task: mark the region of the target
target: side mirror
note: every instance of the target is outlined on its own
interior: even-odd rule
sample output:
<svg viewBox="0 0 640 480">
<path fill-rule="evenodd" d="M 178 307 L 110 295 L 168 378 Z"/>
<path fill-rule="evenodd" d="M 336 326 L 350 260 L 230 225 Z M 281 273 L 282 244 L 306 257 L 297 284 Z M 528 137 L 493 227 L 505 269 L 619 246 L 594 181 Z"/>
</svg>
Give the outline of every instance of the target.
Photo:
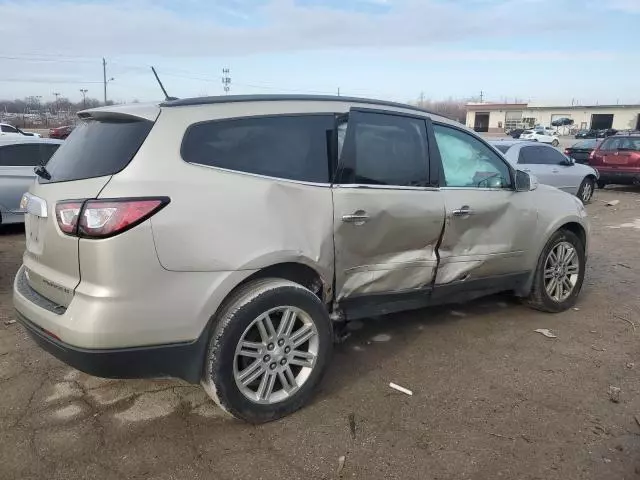
<svg viewBox="0 0 640 480">
<path fill-rule="evenodd" d="M 517 192 L 523 192 L 535 190 L 538 186 L 538 182 L 535 176 L 531 175 L 526 172 L 520 170 L 516 170 L 515 180 Z"/>
</svg>

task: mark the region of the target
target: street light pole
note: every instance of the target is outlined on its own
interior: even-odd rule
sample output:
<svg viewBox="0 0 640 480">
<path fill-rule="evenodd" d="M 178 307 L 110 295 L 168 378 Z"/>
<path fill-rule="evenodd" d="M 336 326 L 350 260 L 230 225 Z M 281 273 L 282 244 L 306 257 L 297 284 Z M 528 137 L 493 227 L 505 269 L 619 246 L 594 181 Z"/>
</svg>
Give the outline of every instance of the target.
<svg viewBox="0 0 640 480">
<path fill-rule="evenodd" d="M 81 94 L 82 92 L 83 100 L 83 108 L 86 109 L 86 94 L 88 91 L 88 89 L 80 89 Z"/>
</svg>

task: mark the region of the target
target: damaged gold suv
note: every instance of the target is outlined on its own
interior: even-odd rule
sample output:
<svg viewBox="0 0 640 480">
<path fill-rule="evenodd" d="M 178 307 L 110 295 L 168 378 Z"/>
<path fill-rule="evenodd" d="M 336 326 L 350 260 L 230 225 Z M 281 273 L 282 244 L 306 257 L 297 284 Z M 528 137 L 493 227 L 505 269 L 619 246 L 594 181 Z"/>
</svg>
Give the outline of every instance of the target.
<svg viewBox="0 0 640 480">
<path fill-rule="evenodd" d="M 26 251 L 13 288 L 18 318 L 41 346 L 73 367 L 98 376 L 125 378 L 172 376 L 203 385 L 212 398 L 233 415 L 254 423 L 272 420 L 295 411 L 308 401 L 327 367 L 335 335 L 349 320 L 510 291 L 538 309 L 556 313 L 573 306 L 583 284 L 589 228 L 583 203 L 565 192 L 538 184 L 534 178 L 513 168 L 495 149 L 466 127 L 437 115 L 405 105 L 345 97 L 229 96 L 168 101 L 159 105 L 112 106 L 80 112 L 80 123 L 46 166 L 38 168 L 38 178 L 21 201 L 26 213 Z"/>
</svg>

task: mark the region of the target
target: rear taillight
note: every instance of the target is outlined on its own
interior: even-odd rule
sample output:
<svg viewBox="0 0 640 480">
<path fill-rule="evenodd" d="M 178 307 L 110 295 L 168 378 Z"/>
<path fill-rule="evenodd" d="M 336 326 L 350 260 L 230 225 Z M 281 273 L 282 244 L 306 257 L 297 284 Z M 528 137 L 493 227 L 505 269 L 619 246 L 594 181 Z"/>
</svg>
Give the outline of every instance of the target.
<svg viewBox="0 0 640 480">
<path fill-rule="evenodd" d="M 60 228 L 66 234 L 79 236 L 83 238 L 107 238 L 123 232 L 137 225 L 152 216 L 169 203 L 169 199 L 165 196 L 155 198 L 118 199 L 100 200 L 87 200 L 83 202 L 71 201 L 60 202 L 56 206 L 56 214 Z"/>
<path fill-rule="evenodd" d="M 70 235 L 76 235 L 78 218 L 83 204 L 81 201 L 64 201 L 56 204 L 55 211 L 58 224 L 63 233 Z"/>
<path fill-rule="evenodd" d="M 568 156 L 569 154 L 570 156 L 570 152 L 569 149 L 565 149 L 564 152 L 564 154 Z"/>
</svg>

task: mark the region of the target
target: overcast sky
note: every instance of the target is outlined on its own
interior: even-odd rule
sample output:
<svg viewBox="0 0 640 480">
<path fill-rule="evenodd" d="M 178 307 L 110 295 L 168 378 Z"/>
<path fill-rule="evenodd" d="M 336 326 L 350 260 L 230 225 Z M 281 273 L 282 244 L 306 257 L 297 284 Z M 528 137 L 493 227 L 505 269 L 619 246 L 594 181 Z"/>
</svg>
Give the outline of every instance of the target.
<svg viewBox="0 0 640 480">
<path fill-rule="evenodd" d="M 155 65 L 170 95 L 181 97 L 222 94 L 221 69 L 231 68 L 231 93 L 337 93 L 410 101 L 424 93 L 425 99 L 470 98 L 485 92 L 485 99 L 503 101 L 517 98 L 538 103 L 640 103 L 640 47 L 637 34 L 640 27 L 640 0 L 155 0 L 0 0 L 0 99 L 11 99 L 40 94 L 47 101 L 57 92 L 77 101 L 82 87 L 89 90 L 88 96 L 102 99 L 102 56 L 108 60 L 109 98 L 116 101 L 155 100 L 162 97 L 148 66 Z"/>
</svg>

